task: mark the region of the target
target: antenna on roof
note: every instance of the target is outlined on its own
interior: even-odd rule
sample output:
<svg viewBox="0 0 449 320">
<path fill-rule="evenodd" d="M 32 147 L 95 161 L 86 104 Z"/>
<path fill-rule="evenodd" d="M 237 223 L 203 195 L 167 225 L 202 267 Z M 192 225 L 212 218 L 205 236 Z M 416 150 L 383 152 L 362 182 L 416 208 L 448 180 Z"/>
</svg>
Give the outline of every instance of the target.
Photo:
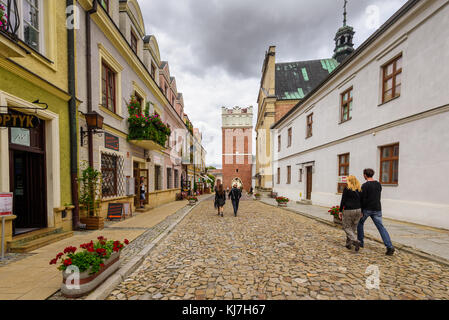
<svg viewBox="0 0 449 320">
<path fill-rule="evenodd" d="M 344 17 L 343 26 L 345 27 L 347 24 L 347 0 L 344 0 Z"/>
</svg>

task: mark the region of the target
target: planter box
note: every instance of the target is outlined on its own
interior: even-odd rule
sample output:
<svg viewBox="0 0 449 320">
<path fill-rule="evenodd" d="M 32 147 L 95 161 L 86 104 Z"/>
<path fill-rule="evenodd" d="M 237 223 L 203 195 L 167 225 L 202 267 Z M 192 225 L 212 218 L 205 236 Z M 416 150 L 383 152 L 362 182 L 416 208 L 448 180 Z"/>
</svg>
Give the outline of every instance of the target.
<svg viewBox="0 0 449 320">
<path fill-rule="evenodd" d="M 104 229 L 104 218 L 102 217 L 84 217 L 80 218 L 80 222 L 83 224 L 86 224 L 87 230 L 100 230 Z"/>
<path fill-rule="evenodd" d="M 278 202 L 278 207 L 287 207 L 288 203 L 286 202 Z"/>
<path fill-rule="evenodd" d="M 71 298 L 79 298 L 86 295 L 96 289 L 100 285 L 111 275 L 120 268 L 120 253 L 113 253 L 109 259 L 105 261 L 105 265 L 98 273 L 93 275 L 89 275 L 89 271 L 84 272 L 80 274 L 79 279 L 79 286 L 74 288 L 70 286 L 74 286 L 74 282 L 67 281 L 67 278 L 74 275 L 63 273 L 63 282 L 61 286 L 61 292 L 64 297 Z"/>
</svg>

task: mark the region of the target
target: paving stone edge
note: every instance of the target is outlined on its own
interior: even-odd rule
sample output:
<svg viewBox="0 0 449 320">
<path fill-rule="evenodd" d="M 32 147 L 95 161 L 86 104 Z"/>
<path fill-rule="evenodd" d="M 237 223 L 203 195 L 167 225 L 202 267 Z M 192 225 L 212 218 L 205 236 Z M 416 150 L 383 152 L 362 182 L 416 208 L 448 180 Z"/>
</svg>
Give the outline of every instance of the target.
<svg viewBox="0 0 449 320">
<path fill-rule="evenodd" d="M 404 251 L 435 262 L 441 264 L 445 266 L 449 266 L 449 260 L 420 250 L 403 244 L 392 241 L 393 244 L 396 249 L 399 249 Z M 287 211 L 297 214 L 301 215 L 314 220 L 328 225 L 332 227 L 342 229 L 332 222 L 326 220 L 309 214 L 304 212 L 297 211 L 293 209 L 289 208 L 278 207 L 277 205 L 271 204 L 263 201 L 259 201 L 259 202 L 268 206 L 275 207 Z M 383 241 L 375 237 L 365 233 L 365 238 L 383 244 Z"/>
<path fill-rule="evenodd" d="M 170 234 L 175 227 L 202 202 L 210 199 L 211 198 L 206 198 L 199 201 L 195 206 L 191 206 L 180 218 L 172 223 L 168 228 L 149 244 L 139 253 L 126 264 L 122 267 L 114 274 L 110 277 L 101 285 L 97 289 L 87 296 L 85 300 L 105 300 L 116 287 L 121 283 L 126 280 L 126 278 L 139 268 L 145 259 L 150 253 L 153 248 L 163 239 Z M 180 210 L 185 209 L 185 207 L 181 209 Z"/>
</svg>

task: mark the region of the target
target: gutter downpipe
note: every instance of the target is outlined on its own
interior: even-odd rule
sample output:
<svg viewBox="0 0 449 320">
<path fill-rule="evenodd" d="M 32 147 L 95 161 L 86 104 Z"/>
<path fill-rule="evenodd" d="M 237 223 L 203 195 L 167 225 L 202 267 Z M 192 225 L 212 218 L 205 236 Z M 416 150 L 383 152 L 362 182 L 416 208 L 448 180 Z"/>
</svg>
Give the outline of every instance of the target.
<svg viewBox="0 0 449 320">
<path fill-rule="evenodd" d="M 72 220 L 73 229 L 78 230 L 80 226 L 79 213 L 78 175 L 78 148 L 77 125 L 77 113 L 75 75 L 75 30 L 67 25 L 68 59 L 68 90 L 70 95 L 70 99 L 68 103 L 69 111 L 69 121 L 70 143 L 71 183 L 72 201 L 75 208 L 74 208 Z M 66 0 L 66 4 L 67 8 L 72 6 L 74 9 L 74 0 Z M 67 20 L 71 14 L 67 13 Z"/>
<path fill-rule="evenodd" d="M 92 9 L 87 12 L 86 17 L 86 73 L 87 95 L 87 112 L 90 113 L 93 111 L 92 102 L 92 83 L 91 60 L 91 52 L 92 48 L 91 43 L 91 15 L 97 12 L 97 7 L 98 3 L 97 0 L 93 0 L 93 5 Z M 88 155 L 89 165 L 92 169 L 94 167 L 93 154 L 93 134 L 91 130 L 88 130 Z"/>
</svg>

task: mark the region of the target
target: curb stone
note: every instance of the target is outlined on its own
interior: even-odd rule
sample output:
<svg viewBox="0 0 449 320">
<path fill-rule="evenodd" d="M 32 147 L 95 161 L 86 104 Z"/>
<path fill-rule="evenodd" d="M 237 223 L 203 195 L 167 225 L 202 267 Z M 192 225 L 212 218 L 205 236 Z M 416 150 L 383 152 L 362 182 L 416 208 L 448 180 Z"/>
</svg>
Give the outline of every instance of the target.
<svg viewBox="0 0 449 320">
<path fill-rule="evenodd" d="M 163 239 L 170 234 L 173 229 L 189 214 L 202 202 L 211 199 L 209 198 L 205 198 L 198 202 L 195 206 L 190 206 L 188 205 L 184 208 L 189 207 L 185 213 L 176 221 L 171 224 L 166 230 L 149 244 L 139 253 L 107 280 L 95 290 L 87 296 L 85 300 L 105 300 L 117 286 L 121 283 L 126 280 L 126 278 L 139 268 L 145 259 L 150 253 L 153 248 Z"/>
<path fill-rule="evenodd" d="M 399 249 L 404 251 L 432 261 L 443 265 L 447 267 L 449 266 L 449 260 L 440 257 L 432 254 L 427 253 L 418 249 L 393 241 L 392 242 L 395 249 Z M 335 228 L 340 228 L 333 223 L 324 219 L 302 212 L 289 208 L 282 208 L 272 204 L 262 201 L 258 201 L 265 205 L 274 207 L 300 215 L 328 225 Z M 383 244 L 383 241 L 369 234 L 365 234 L 365 238 L 379 243 Z"/>
</svg>

